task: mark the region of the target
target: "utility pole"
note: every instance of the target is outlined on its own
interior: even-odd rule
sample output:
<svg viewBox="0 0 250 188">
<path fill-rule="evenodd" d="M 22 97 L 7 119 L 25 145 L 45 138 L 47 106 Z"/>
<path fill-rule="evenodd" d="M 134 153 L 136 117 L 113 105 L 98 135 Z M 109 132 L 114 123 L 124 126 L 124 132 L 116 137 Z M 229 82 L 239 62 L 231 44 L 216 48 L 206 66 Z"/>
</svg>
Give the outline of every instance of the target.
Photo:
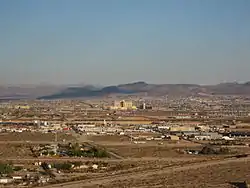
<svg viewBox="0 0 250 188">
<path fill-rule="evenodd" d="M 55 140 L 56 144 L 58 139 L 57 138 L 57 132 L 55 132 Z"/>
</svg>

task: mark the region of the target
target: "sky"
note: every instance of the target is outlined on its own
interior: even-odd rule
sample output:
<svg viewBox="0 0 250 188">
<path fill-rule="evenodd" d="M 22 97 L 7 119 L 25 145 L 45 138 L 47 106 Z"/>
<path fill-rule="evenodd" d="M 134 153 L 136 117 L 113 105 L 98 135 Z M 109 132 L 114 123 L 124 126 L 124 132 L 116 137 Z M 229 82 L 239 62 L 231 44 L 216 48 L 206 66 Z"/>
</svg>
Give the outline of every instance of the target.
<svg viewBox="0 0 250 188">
<path fill-rule="evenodd" d="M 40 84 L 44 83 L 53 84 L 90 84 L 107 85 L 145 81 L 149 83 L 173 83 L 212 84 L 237 81 L 250 81 L 250 0 L 244 0 L 35 0 L 0 0 L 0 84 Z"/>
</svg>

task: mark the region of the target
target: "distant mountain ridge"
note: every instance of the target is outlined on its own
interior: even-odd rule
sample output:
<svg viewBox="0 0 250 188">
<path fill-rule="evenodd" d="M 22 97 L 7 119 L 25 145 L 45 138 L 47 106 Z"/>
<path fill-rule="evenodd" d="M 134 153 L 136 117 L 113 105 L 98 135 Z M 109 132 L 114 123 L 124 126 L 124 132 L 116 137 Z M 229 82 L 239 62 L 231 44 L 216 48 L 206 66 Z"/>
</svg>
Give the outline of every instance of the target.
<svg viewBox="0 0 250 188">
<path fill-rule="evenodd" d="M 0 86 L 0 99 L 35 99 L 38 97 L 47 95 L 51 95 L 55 93 L 60 92 L 68 88 L 64 86 L 54 86 L 50 85 L 44 86 L 35 86 L 25 85 L 23 86 Z"/>
<path fill-rule="evenodd" d="M 28 86 L 30 85 L 16 86 L 0 86 L 0 99 L 70 99 L 86 97 L 100 97 L 110 95 L 125 94 L 146 94 L 149 96 L 162 96 L 166 95 L 183 96 L 191 96 L 203 94 L 206 95 L 250 95 L 250 82 L 242 83 L 233 82 L 231 83 L 223 83 L 215 85 L 210 85 L 186 84 L 149 84 L 145 82 L 133 82 L 135 83 L 121 84 L 116 86 L 100 87 L 89 85 L 58 86 L 50 85 Z"/>
<path fill-rule="evenodd" d="M 194 84 L 149 84 L 145 82 L 134 82 L 136 83 L 123 84 L 115 86 L 110 86 L 101 88 L 97 88 L 93 86 L 75 87 L 70 87 L 60 92 L 51 95 L 47 95 L 37 98 L 40 99 L 66 99 L 86 97 L 100 97 L 112 94 L 135 94 L 146 93 L 150 96 L 161 96 L 168 95 L 185 96 L 198 95 L 202 93 L 210 95 L 250 95 L 250 81 L 242 84 L 238 83 L 224 83 L 216 85 L 209 85 L 205 86 Z"/>
</svg>

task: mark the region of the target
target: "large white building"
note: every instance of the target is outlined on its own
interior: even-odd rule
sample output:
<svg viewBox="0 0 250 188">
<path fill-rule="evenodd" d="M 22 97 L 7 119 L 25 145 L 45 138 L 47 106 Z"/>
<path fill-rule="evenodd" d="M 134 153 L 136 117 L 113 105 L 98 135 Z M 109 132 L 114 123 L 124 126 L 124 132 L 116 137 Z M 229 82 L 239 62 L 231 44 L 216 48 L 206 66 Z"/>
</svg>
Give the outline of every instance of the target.
<svg viewBox="0 0 250 188">
<path fill-rule="evenodd" d="M 110 109 L 119 110 L 133 110 L 137 109 L 135 105 L 134 107 L 132 101 L 127 101 L 123 100 L 121 101 L 115 101 L 113 106 L 110 107 Z"/>
</svg>

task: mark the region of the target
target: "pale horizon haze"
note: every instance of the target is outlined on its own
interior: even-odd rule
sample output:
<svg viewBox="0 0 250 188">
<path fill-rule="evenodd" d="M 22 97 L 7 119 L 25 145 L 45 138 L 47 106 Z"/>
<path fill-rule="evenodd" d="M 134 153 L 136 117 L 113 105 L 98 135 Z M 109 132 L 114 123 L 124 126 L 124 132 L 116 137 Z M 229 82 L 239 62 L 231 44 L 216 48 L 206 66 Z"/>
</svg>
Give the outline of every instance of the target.
<svg viewBox="0 0 250 188">
<path fill-rule="evenodd" d="M 0 85 L 13 84 L 79 84 L 84 83 L 88 84 L 109 85 L 142 81 L 150 83 L 167 83 L 213 84 L 237 81 L 241 82 L 250 81 L 250 0 L 244 0 L 36 0 L 0 0 Z"/>
</svg>

